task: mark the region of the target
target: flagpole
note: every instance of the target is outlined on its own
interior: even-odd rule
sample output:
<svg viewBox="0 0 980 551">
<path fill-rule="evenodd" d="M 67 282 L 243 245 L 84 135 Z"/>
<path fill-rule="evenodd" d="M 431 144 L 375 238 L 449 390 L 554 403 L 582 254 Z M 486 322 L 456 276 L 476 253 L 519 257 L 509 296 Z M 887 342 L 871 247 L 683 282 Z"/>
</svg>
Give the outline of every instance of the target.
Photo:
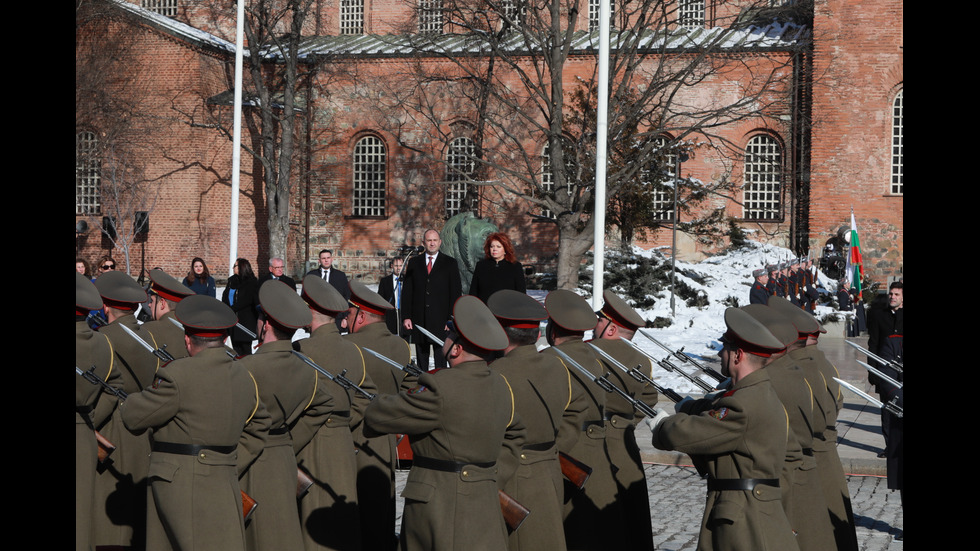
<svg viewBox="0 0 980 551">
<path fill-rule="evenodd" d="M 604 259 L 604 246 L 606 210 L 607 127 L 608 121 L 609 71 L 610 0 L 600 0 L 599 23 L 599 34 L 597 119 L 596 170 L 594 217 L 594 260 L 593 283 L 593 310 L 600 310 L 603 305 Z"/>
<path fill-rule="evenodd" d="M 233 136 L 231 198 L 229 228 L 229 261 L 228 268 L 229 276 L 233 275 L 233 268 L 238 256 L 237 250 L 238 232 L 239 206 L 241 139 L 241 128 L 243 65 L 243 44 L 244 0 L 238 0 L 237 5 L 236 38 L 236 45 L 234 79 Z"/>
</svg>

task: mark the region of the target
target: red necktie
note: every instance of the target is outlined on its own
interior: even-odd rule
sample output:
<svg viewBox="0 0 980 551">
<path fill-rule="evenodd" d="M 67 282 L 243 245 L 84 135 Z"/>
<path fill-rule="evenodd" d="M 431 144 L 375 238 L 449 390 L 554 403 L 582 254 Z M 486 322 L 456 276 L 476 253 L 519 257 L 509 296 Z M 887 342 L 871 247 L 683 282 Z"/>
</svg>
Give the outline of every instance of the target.
<svg viewBox="0 0 980 551">
<path fill-rule="evenodd" d="M 427 273 L 431 273 L 432 267 L 432 258 L 430 255 L 428 258 L 427 269 Z"/>
</svg>

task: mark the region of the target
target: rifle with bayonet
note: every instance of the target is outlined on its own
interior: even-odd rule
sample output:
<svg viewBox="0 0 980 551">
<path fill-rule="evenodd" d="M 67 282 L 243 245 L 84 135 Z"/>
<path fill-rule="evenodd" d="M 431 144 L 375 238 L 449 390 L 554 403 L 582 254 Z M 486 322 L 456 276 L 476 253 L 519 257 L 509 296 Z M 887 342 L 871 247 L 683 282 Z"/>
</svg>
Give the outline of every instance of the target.
<svg viewBox="0 0 980 551">
<path fill-rule="evenodd" d="M 663 387 L 655 382 L 636 367 L 632 368 L 628 368 L 623 364 L 607 353 L 600 348 L 591 343 L 587 343 L 592 349 L 610 363 L 632 377 L 639 382 L 648 384 L 654 387 L 658 392 L 674 402 L 680 402 L 683 398 L 671 389 Z"/>
<path fill-rule="evenodd" d="M 557 347 L 552 347 L 552 350 L 560 356 L 565 361 L 584 375 L 598 386 L 607 392 L 617 394 L 633 406 L 633 408 L 651 418 L 656 416 L 657 412 L 652 408 L 641 401 L 635 399 L 631 395 L 609 381 L 608 376 L 612 373 L 608 372 L 601 376 L 596 376 L 578 363 Z"/>
<path fill-rule="evenodd" d="M 342 370 L 340 374 L 335 376 L 324 369 L 307 356 L 299 351 L 293 350 L 294 354 L 305 363 L 330 380 L 336 383 L 344 389 L 349 390 L 353 389 L 364 396 L 370 401 L 374 399 L 376 395 L 365 390 L 349 379 L 345 376 L 347 369 Z"/>
<path fill-rule="evenodd" d="M 419 368 L 414 359 L 408 364 L 404 365 L 366 347 L 362 347 L 362 350 L 398 369 L 404 372 L 408 375 L 417 377 L 424 372 Z"/>
<path fill-rule="evenodd" d="M 892 360 L 887 360 L 873 353 L 869 350 L 851 341 L 845 339 L 845 343 L 849 345 L 867 356 L 868 358 L 876 361 L 883 365 L 887 365 L 900 373 L 903 373 L 903 362 Z"/>
<path fill-rule="evenodd" d="M 120 400 L 125 400 L 128 395 L 124 390 L 116 388 L 110 385 L 105 381 L 94 374 L 95 366 L 86 371 L 82 370 L 76 365 L 76 373 L 92 384 L 100 386 L 106 391 L 115 396 Z M 113 444 L 98 431 L 94 431 L 98 446 L 98 459 L 99 463 L 104 463 L 116 448 Z"/>
<path fill-rule="evenodd" d="M 120 324 L 119 326 L 131 337 L 152 354 L 162 361 L 169 362 L 175 359 L 170 353 L 166 351 L 166 343 L 161 347 L 155 348 L 146 341 L 127 326 Z"/>
<path fill-rule="evenodd" d="M 644 336 L 649 339 L 675 357 L 683 363 L 688 363 L 705 373 L 720 383 L 728 378 L 711 368 L 707 367 L 693 359 L 691 355 L 687 354 L 683 351 L 683 347 L 677 351 L 674 351 L 656 339 L 643 329 L 637 330 Z"/>
<path fill-rule="evenodd" d="M 94 384 L 99 384 L 113 394 L 118 397 L 120 401 L 125 401 L 129 395 L 125 391 L 118 389 L 112 387 L 89 371 L 83 371 L 76 366 L 76 373 Z M 241 491 L 241 495 L 243 506 L 243 518 L 247 522 L 258 503 L 243 491 Z M 100 463 L 116 448 L 96 431 L 96 437 L 100 444 L 99 459 Z M 122 326 L 128 333 L 145 346 L 149 346 L 140 337 L 124 326 Z M 103 441 L 108 446 L 108 450 L 103 457 Z"/>
<path fill-rule="evenodd" d="M 849 383 L 838 378 L 834 377 L 833 379 L 839 383 L 843 387 L 863 398 L 874 406 L 885 409 L 898 417 L 903 417 L 903 408 L 897 405 L 898 395 L 894 396 L 889 402 L 883 403 Z"/>
<path fill-rule="evenodd" d="M 655 362 L 667 371 L 677 373 L 700 388 L 706 393 L 714 390 L 711 385 L 699 378 L 689 374 L 671 362 L 669 356 L 659 360 L 654 357 L 640 348 L 634 343 L 623 337 L 619 338 L 652 361 Z"/>
<path fill-rule="evenodd" d="M 862 361 L 858 360 L 857 362 L 868 370 L 872 374 L 876 376 L 885 382 L 893 386 L 898 389 L 902 389 L 903 384 L 890 377 L 874 367 Z"/>
</svg>

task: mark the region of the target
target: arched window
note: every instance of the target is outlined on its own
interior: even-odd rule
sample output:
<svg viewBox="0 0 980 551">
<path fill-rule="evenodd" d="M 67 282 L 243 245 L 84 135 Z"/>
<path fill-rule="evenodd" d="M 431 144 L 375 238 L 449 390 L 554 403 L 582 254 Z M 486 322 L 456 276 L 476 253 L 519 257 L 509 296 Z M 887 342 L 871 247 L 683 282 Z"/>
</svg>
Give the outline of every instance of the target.
<svg viewBox="0 0 980 551">
<path fill-rule="evenodd" d="M 445 208 L 447 218 L 458 214 L 462 209 L 467 189 L 466 181 L 471 180 L 476 170 L 476 163 L 477 155 L 475 142 L 467 137 L 457 137 L 452 140 L 447 148 L 446 159 L 446 177 L 447 185 L 445 199 Z"/>
<path fill-rule="evenodd" d="M 366 136 L 356 142 L 353 155 L 353 216 L 382 217 L 386 216 L 386 149 L 382 140 L 375 136 Z"/>
<path fill-rule="evenodd" d="M 600 4 L 599 0 L 589 0 L 589 31 L 599 30 L 599 18 Z M 614 27 L 615 19 L 615 4 L 616 0 L 610 0 L 610 27 Z"/>
<path fill-rule="evenodd" d="M 743 217 L 748 220 L 776 220 L 781 218 L 782 150 L 780 143 L 772 136 L 761 134 L 751 138 L 746 146 L 744 158 Z"/>
<path fill-rule="evenodd" d="M 340 33 L 343 35 L 359 35 L 364 33 L 364 0 L 341 0 L 340 5 Z"/>
<path fill-rule="evenodd" d="M 88 131 L 84 131 L 76 133 L 76 215 L 92 215 L 101 213 L 101 158 L 98 139 L 95 133 Z"/>
<path fill-rule="evenodd" d="M 891 157 L 891 172 L 890 193 L 897 195 L 903 194 L 903 90 L 899 90 L 894 100 L 892 107 Z"/>
</svg>

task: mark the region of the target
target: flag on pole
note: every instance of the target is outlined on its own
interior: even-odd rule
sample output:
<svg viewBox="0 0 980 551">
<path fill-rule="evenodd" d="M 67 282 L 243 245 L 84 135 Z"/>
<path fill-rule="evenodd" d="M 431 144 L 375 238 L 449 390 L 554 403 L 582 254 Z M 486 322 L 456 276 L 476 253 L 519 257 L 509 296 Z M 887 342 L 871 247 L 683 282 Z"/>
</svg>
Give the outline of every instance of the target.
<svg viewBox="0 0 980 551">
<path fill-rule="evenodd" d="M 864 275 L 862 258 L 860 248 L 860 243 L 854 214 L 852 207 L 851 212 L 850 249 L 848 256 L 846 268 L 851 280 L 852 289 L 856 289 L 858 300 L 860 300 L 862 295 L 861 283 Z"/>
</svg>

